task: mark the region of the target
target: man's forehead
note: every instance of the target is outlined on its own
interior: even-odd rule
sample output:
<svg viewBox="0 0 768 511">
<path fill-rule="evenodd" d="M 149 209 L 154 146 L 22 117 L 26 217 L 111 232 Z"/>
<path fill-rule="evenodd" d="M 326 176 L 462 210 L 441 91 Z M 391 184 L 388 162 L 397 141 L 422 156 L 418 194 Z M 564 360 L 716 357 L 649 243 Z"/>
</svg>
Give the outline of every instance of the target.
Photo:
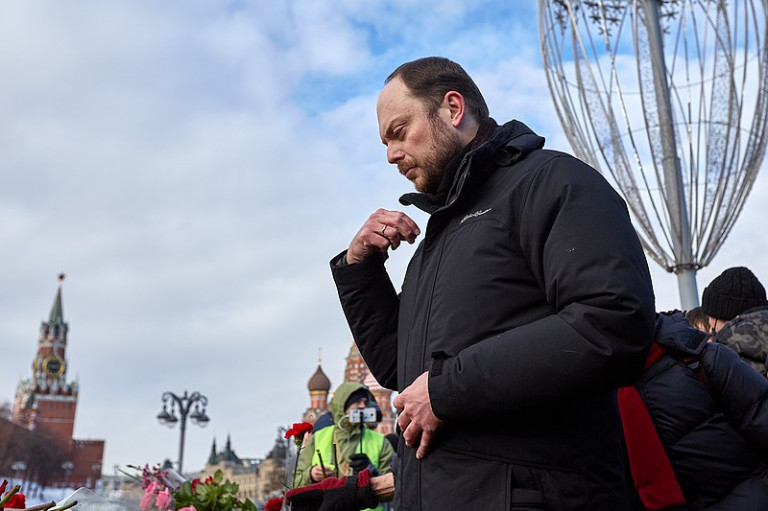
<svg viewBox="0 0 768 511">
<path fill-rule="evenodd" d="M 382 114 L 394 109 L 403 104 L 403 103 L 408 97 L 408 90 L 404 83 L 399 78 L 395 78 L 385 85 L 380 92 L 377 102 L 377 113 L 381 116 Z"/>
<path fill-rule="evenodd" d="M 406 120 L 423 111 L 424 107 L 421 101 L 410 93 L 407 87 L 399 78 L 395 78 L 385 85 L 381 91 L 377 103 L 377 116 L 381 133 L 383 135 L 392 129 L 392 125 L 402 120 Z"/>
</svg>

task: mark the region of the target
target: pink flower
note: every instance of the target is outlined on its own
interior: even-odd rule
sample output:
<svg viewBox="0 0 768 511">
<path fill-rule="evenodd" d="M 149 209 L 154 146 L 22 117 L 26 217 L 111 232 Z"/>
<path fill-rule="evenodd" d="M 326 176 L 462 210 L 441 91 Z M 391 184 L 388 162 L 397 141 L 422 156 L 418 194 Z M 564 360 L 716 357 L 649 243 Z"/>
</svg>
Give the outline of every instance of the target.
<svg viewBox="0 0 768 511">
<path fill-rule="evenodd" d="M 140 507 L 142 511 L 148 511 L 152 508 L 155 501 L 155 493 L 161 489 L 163 486 L 154 481 L 151 481 L 145 490 L 145 493 L 143 497 L 140 502 Z"/>
<path fill-rule="evenodd" d="M 171 508 L 173 499 L 168 488 L 166 488 L 158 494 L 157 499 L 155 504 L 157 508 L 161 510 L 161 511 L 165 511 Z"/>
<path fill-rule="evenodd" d="M 145 494 L 150 494 L 155 492 L 155 491 L 160 489 L 160 485 L 155 481 L 151 481 L 148 485 L 145 490 Z"/>
<path fill-rule="evenodd" d="M 146 492 L 140 502 L 140 507 L 142 511 L 149 511 L 153 506 L 154 501 L 155 497 L 153 492 Z"/>
<path fill-rule="evenodd" d="M 181 508 L 178 510 L 176 511 L 197 511 L 195 507 L 192 505 L 189 506 Z"/>
</svg>

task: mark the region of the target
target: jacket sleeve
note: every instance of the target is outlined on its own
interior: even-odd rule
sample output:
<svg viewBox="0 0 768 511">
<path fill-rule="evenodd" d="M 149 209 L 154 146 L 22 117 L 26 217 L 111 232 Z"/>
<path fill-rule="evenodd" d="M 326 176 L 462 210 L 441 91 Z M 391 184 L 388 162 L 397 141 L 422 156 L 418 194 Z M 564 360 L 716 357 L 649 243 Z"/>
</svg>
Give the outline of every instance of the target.
<svg viewBox="0 0 768 511">
<path fill-rule="evenodd" d="M 314 435 L 312 433 L 307 442 L 303 447 L 300 453 L 294 476 L 295 484 L 296 488 L 315 483 L 313 482 L 310 476 L 310 472 L 312 467 L 312 461 L 315 449 Z"/>
<path fill-rule="evenodd" d="M 397 327 L 399 298 L 383 264 L 387 257 L 384 253 L 355 264 L 344 264 L 342 260 L 346 252 L 343 252 L 331 260 L 332 275 L 336 284 L 341 304 L 354 339 L 362 355 L 373 375 L 383 387 L 394 390 L 397 385 L 396 363 L 397 343 Z"/>
<path fill-rule="evenodd" d="M 701 364 L 707 376 L 707 384 L 711 393 L 731 423 L 753 447 L 759 451 L 765 459 L 768 459 L 768 380 L 753 368 L 741 360 L 737 353 L 727 346 L 717 343 L 709 343 L 701 355 Z"/>
<path fill-rule="evenodd" d="M 630 221 L 626 205 L 599 173 L 579 160 L 564 154 L 542 163 L 522 192 L 509 198 L 516 222 L 510 229 L 518 237 L 530 270 L 544 294 L 551 312 L 520 326 L 472 344 L 444 360 L 434 359 L 430 370 L 429 393 L 435 414 L 443 420 L 467 418 L 480 413 L 512 413 L 522 407 L 548 405 L 560 400 L 628 385 L 640 374 L 651 343 L 655 319 L 655 305 L 651 280 L 644 253 Z"/>
</svg>

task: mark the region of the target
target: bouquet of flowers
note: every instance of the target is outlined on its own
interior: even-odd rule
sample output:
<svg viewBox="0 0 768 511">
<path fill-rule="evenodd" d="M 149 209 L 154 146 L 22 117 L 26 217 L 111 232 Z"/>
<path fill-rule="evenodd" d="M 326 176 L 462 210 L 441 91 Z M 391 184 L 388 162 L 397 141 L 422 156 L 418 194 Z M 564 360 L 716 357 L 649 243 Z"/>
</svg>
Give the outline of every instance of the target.
<svg viewBox="0 0 768 511">
<path fill-rule="evenodd" d="M 146 465 L 141 469 L 141 481 L 144 495 L 140 503 L 141 511 L 150 511 L 154 510 L 165 511 L 258 511 L 254 503 L 248 499 L 242 501 L 236 497 L 240 485 L 224 480 L 222 471 L 218 470 L 214 475 L 202 481 L 198 478 L 188 481 L 183 478 L 174 471 L 169 469 L 164 470 L 158 465 L 152 468 Z M 139 469 L 139 467 L 131 466 L 131 468 Z"/>
</svg>

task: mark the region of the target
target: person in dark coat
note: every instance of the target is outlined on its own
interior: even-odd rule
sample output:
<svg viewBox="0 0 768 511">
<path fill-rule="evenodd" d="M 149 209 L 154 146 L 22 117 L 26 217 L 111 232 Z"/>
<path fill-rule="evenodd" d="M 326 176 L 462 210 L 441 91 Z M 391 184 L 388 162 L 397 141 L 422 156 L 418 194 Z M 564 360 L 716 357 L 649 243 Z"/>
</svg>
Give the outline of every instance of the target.
<svg viewBox="0 0 768 511">
<path fill-rule="evenodd" d="M 400 391 L 394 400 L 401 434 L 395 503 L 398 511 L 463 510 L 506 511 L 520 509 L 625 511 L 629 507 L 622 452 L 622 434 L 616 399 L 616 387 L 631 384 L 640 373 L 651 341 L 655 316 L 654 297 L 647 263 L 624 202 L 597 171 L 571 155 L 543 149 L 544 140 L 518 120 L 500 126 L 491 118 L 479 88 L 459 65 L 447 59 L 432 57 L 403 64 L 388 79 L 377 100 L 379 130 L 389 160 L 418 190 L 399 199 L 431 214 L 398 295 L 384 267 L 390 250 L 415 241 L 422 231 L 406 213 L 379 209 L 370 216 L 345 250 L 330 262 L 344 312 L 357 345 L 376 379 L 385 387 Z"/>
<path fill-rule="evenodd" d="M 715 342 L 708 342 L 709 335 L 693 328 L 679 311 L 658 315 L 655 338 L 645 370 L 633 387 L 621 391 L 620 400 L 632 473 L 645 509 L 685 509 L 691 511 L 763 511 L 768 508 L 768 381 L 743 362 L 731 348 Z M 626 390 L 635 391 L 642 400 L 643 410 L 633 404 Z M 642 430 L 642 411 L 647 411 L 652 423 Z M 654 451 L 654 436 L 664 451 Z M 672 472 L 663 472 L 667 465 Z"/>
<path fill-rule="evenodd" d="M 733 267 L 725 270 L 706 287 L 702 294 L 702 309 L 709 317 L 709 321 L 715 341 L 726 345 L 736 351 L 743 360 L 765 376 L 768 370 L 768 302 L 765 289 L 752 271 L 745 267 Z"/>
</svg>

